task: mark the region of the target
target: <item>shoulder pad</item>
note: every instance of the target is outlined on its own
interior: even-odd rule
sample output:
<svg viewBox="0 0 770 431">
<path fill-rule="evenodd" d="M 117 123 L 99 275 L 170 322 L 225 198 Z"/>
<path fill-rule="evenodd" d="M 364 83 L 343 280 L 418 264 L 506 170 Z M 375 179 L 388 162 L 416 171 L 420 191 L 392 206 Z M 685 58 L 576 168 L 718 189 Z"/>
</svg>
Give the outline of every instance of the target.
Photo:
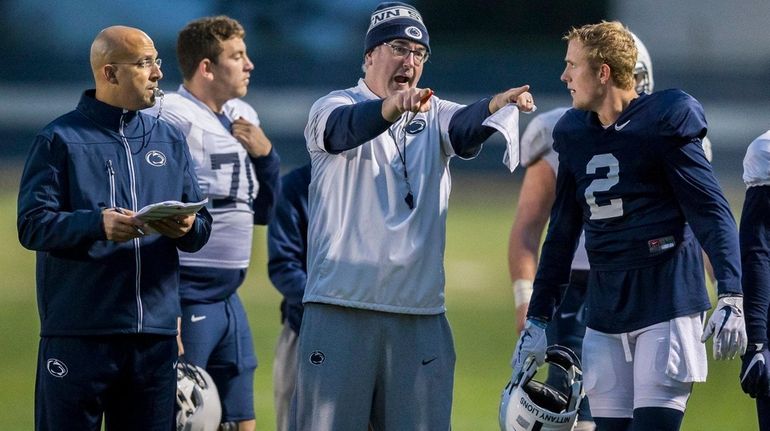
<svg viewBox="0 0 770 431">
<path fill-rule="evenodd" d="M 560 107 L 540 114 L 533 118 L 530 122 L 522 135 L 520 143 L 521 159 L 522 166 L 527 167 L 542 157 L 548 152 L 552 151 L 553 141 L 552 133 L 555 125 L 561 117 L 569 108 L 565 107 Z"/>
<path fill-rule="evenodd" d="M 258 127 L 260 124 L 258 116 L 256 112 L 251 105 L 240 99 L 236 99 L 232 99 L 225 103 L 223 110 L 227 115 L 227 116 L 233 120 L 242 117 Z"/>
<path fill-rule="evenodd" d="M 770 185 L 770 130 L 754 140 L 749 146 L 743 161 L 743 180 L 747 187 L 766 185 Z"/>
</svg>

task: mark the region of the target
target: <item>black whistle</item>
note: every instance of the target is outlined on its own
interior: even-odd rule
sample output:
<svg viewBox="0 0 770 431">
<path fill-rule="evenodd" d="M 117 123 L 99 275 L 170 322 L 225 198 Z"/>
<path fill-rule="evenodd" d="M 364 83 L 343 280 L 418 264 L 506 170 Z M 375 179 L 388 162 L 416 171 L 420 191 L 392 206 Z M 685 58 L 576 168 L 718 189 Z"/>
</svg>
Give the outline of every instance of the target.
<svg viewBox="0 0 770 431">
<path fill-rule="evenodd" d="M 414 208 L 414 201 L 413 194 L 410 192 L 408 192 L 404 200 L 410 210 L 413 210 Z"/>
</svg>

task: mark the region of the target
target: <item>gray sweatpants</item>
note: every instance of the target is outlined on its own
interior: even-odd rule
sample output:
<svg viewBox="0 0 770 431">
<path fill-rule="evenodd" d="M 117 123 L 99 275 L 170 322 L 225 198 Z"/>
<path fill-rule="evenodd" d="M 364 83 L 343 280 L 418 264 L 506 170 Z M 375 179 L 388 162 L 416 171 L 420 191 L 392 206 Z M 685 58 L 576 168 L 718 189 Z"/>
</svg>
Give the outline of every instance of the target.
<svg viewBox="0 0 770 431">
<path fill-rule="evenodd" d="M 291 399 L 296 386 L 297 368 L 298 335 L 291 329 L 287 320 L 284 324 L 280 335 L 277 342 L 273 367 L 273 387 L 274 401 L 276 416 L 276 427 L 277 431 L 288 431 L 289 417 Z"/>
<path fill-rule="evenodd" d="M 444 314 L 432 315 L 413 315 L 389 313 L 314 303 L 308 303 L 305 307 L 299 342 L 299 365 L 296 391 L 292 402 L 293 420 L 289 429 L 296 431 L 343 431 L 366 430 L 369 423 L 374 430 L 433 430 L 448 431 L 450 427 L 455 352 L 450 328 Z"/>
</svg>

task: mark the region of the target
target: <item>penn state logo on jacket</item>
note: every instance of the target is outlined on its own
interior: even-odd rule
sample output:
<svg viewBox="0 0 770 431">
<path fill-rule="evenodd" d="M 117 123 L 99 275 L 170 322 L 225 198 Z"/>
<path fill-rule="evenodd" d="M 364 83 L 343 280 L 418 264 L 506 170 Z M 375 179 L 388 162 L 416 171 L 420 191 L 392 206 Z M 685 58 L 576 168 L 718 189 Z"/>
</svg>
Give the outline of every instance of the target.
<svg viewBox="0 0 770 431">
<path fill-rule="evenodd" d="M 162 152 L 155 150 L 151 150 L 146 153 L 145 158 L 148 164 L 157 167 L 165 166 L 167 161 L 166 156 Z"/>
<path fill-rule="evenodd" d="M 414 135 L 423 131 L 426 127 L 426 121 L 422 119 L 416 119 L 407 125 L 405 129 L 406 133 Z"/>
</svg>

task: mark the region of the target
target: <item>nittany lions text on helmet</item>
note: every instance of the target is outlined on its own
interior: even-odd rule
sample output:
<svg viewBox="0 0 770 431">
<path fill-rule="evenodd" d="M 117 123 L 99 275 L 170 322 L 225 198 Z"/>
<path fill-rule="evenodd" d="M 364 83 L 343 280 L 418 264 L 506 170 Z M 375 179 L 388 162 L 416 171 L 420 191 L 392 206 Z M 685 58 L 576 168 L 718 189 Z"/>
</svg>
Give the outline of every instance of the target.
<svg viewBox="0 0 770 431">
<path fill-rule="evenodd" d="M 653 69 L 651 58 L 647 49 L 643 42 L 631 31 L 638 53 L 634 72 L 635 78 L 641 76 L 640 81 L 638 78 L 636 89 L 637 93 L 642 93 L 651 94 L 654 88 Z"/>
<path fill-rule="evenodd" d="M 573 429 L 577 419 L 578 409 L 584 396 L 580 361 L 573 351 L 563 346 L 553 345 L 547 348 L 544 367 L 548 364 L 555 365 L 551 370 L 566 373 L 568 388 L 555 388 L 542 382 L 532 380 L 538 369 L 534 354 L 527 358 L 521 372 L 512 378 L 503 390 L 499 413 L 499 422 L 501 431 L 568 431 Z"/>
<path fill-rule="evenodd" d="M 216 431 L 220 425 L 221 415 L 221 405 L 217 389 L 211 377 L 204 369 L 186 362 L 180 358 L 177 367 L 177 403 L 180 409 L 176 417 L 177 431 Z"/>
</svg>

